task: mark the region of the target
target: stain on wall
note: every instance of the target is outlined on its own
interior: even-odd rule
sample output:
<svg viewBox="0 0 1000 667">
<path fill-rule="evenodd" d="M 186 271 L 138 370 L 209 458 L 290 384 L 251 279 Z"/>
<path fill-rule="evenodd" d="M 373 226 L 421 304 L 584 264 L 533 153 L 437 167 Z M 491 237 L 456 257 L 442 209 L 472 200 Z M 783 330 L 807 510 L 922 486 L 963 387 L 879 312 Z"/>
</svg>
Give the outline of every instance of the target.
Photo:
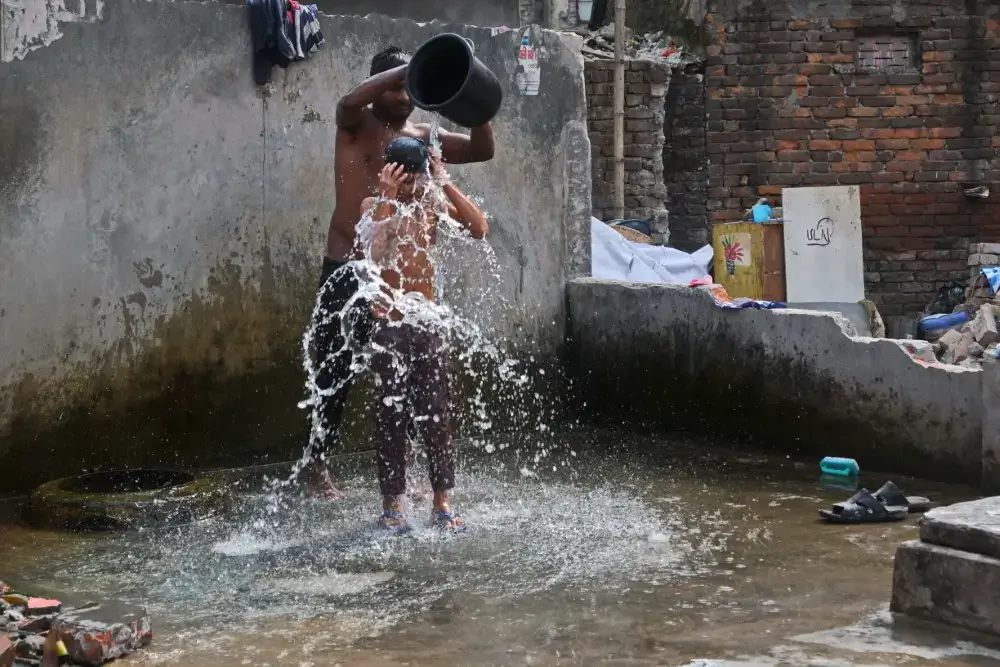
<svg viewBox="0 0 1000 667">
<path fill-rule="evenodd" d="M 301 447 L 306 416 L 294 407 L 302 395 L 299 343 L 312 306 L 329 217 L 333 209 L 333 110 L 339 97 L 364 78 L 373 52 L 389 41 L 411 50 L 444 27 L 382 17 L 320 17 L 328 44 L 317 56 L 276 73 L 270 88 L 258 89 L 252 84 L 249 40 L 242 8 L 216 3 L 108 1 L 96 23 L 63 23 L 61 39 L 0 66 L 0 117 L 21 119 L 0 128 L 0 306 L 0 467 L 26 485 L 86 466 L 161 462 L 176 465 L 248 463 L 280 457 Z M 520 97 L 513 88 L 518 33 L 491 35 L 488 29 L 448 27 L 474 39 L 479 57 L 497 73 L 508 96 L 494 125 L 499 149 L 493 163 L 453 169 L 457 180 L 482 198 L 490 217 L 497 272 L 483 272 L 477 255 L 464 255 L 449 287 L 471 296 L 491 287 L 491 301 L 459 297 L 455 306 L 489 331 L 502 332 L 516 353 L 557 359 L 564 339 L 564 284 L 569 277 L 589 273 L 590 186 L 586 124 L 582 60 L 556 33 L 538 32 L 539 54 L 547 86 L 537 97 Z M 199 29 L 191 39 L 179 39 L 192 25 Z M 38 469 L 39 453 L 54 464 Z"/>
</svg>

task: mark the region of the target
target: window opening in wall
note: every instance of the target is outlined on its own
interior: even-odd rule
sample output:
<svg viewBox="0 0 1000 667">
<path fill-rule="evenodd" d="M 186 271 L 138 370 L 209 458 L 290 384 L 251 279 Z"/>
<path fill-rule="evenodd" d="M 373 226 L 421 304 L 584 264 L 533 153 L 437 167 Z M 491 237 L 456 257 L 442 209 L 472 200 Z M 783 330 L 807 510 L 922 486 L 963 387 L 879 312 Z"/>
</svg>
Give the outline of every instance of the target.
<svg viewBox="0 0 1000 667">
<path fill-rule="evenodd" d="M 910 73 L 916 71 L 918 64 L 918 52 L 916 35 L 887 35 L 860 37 L 857 42 L 856 65 L 859 70 L 891 74 L 900 73 Z"/>
</svg>

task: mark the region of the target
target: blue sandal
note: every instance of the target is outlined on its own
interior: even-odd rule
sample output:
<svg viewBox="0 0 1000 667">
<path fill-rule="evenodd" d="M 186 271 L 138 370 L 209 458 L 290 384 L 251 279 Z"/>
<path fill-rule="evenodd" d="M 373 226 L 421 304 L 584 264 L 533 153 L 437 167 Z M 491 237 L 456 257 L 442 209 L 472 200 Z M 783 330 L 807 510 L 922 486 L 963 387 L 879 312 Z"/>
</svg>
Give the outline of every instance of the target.
<svg viewBox="0 0 1000 667">
<path fill-rule="evenodd" d="M 432 524 L 437 528 L 443 530 L 449 530 L 456 533 L 462 533 L 467 532 L 468 528 L 464 521 L 460 524 L 454 523 L 458 519 L 462 519 L 461 515 L 447 510 L 435 509 L 432 513 Z"/>
<path fill-rule="evenodd" d="M 411 532 L 411 527 L 407 522 L 405 517 L 401 512 L 394 510 L 384 510 L 378 520 L 377 524 L 379 528 L 395 535 L 405 534 Z"/>
</svg>

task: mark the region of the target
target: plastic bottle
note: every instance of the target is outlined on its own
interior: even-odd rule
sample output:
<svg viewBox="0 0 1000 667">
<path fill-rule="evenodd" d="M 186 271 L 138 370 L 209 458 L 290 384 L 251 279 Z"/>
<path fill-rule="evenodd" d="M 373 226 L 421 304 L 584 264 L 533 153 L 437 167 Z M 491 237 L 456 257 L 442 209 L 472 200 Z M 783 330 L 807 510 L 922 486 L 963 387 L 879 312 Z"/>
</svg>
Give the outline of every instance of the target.
<svg viewBox="0 0 1000 667">
<path fill-rule="evenodd" d="M 858 475 L 860 471 L 858 463 L 853 458 L 829 457 L 824 457 L 820 463 L 820 467 L 823 474 L 845 477 Z"/>
</svg>

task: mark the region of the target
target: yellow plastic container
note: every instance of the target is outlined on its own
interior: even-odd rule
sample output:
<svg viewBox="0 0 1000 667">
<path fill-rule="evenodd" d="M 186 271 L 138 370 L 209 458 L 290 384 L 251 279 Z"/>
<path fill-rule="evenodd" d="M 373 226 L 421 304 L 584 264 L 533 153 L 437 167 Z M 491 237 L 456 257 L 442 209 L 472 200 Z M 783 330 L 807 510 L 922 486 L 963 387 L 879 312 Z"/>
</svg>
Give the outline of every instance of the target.
<svg viewBox="0 0 1000 667">
<path fill-rule="evenodd" d="M 739 222 L 715 224 L 713 230 L 714 270 L 715 281 L 723 286 L 730 296 L 772 301 L 786 301 L 784 265 L 783 227 L 781 223 L 759 223 Z"/>
</svg>

